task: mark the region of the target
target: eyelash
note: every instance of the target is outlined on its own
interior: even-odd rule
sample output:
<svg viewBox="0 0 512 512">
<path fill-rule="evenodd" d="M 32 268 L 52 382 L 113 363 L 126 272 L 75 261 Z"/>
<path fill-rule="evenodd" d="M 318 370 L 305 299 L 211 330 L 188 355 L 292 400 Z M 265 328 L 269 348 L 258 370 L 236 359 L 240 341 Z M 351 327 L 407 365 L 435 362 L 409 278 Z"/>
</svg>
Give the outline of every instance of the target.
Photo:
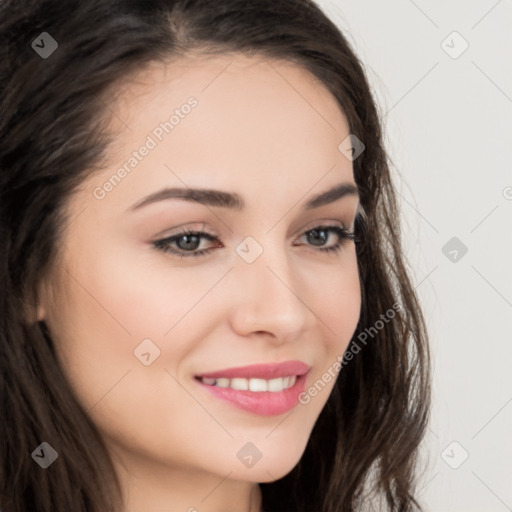
<svg viewBox="0 0 512 512">
<path fill-rule="evenodd" d="M 181 258 L 188 257 L 204 256 L 212 251 L 214 247 L 193 252 L 188 251 L 184 252 L 171 248 L 170 244 L 187 235 L 196 235 L 209 241 L 218 241 L 218 238 L 207 233 L 199 231 L 189 230 L 182 230 L 184 231 L 163 239 L 157 240 L 152 243 L 155 248 L 166 253 L 170 253 Z M 302 236 L 315 231 L 324 231 L 337 234 L 340 240 L 333 246 L 314 249 L 315 252 L 331 253 L 335 254 L 339 252 L 344 244 L 348 241 L 358 242 L 355 234 L 340 226 L 331 226 L 319 225 L 304 232 Z"/>
</svg>

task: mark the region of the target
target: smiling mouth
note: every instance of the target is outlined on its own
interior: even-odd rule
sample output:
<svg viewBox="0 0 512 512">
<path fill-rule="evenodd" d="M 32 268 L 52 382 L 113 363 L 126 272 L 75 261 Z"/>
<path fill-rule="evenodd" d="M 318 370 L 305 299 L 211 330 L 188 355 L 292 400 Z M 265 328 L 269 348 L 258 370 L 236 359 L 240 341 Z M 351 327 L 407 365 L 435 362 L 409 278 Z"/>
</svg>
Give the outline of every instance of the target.
<svg viewBox="0 0 512 512">
<path fill-rule="evenodd" d="M 291 376 L 279 377 L 269 380 L 258 378 L 231 378 L 231 379 L 223 377 L 218 378 L 196 377 L 200 382 L 206 385 L 222 388 L 228 388 L 240 391 L 265 392 L 281 392 L 286 389 L 291 388 L 295 383 L 298 376 L 294 375 L 289 375 Z"/>
<path fill-rule="evenodd" d="M 262 364 L 226 369 L 194 376 L 194 379 L 203 390 L 214 397 L 228 403 L 232 406 L 260 416 L 274 416 L 286 413 L 298 405 L 299 401 L 298 396 L 303 392 L 311 366 L 299 361 L 288 361 L 283 363 L 273 364 Z"/>
</svg>

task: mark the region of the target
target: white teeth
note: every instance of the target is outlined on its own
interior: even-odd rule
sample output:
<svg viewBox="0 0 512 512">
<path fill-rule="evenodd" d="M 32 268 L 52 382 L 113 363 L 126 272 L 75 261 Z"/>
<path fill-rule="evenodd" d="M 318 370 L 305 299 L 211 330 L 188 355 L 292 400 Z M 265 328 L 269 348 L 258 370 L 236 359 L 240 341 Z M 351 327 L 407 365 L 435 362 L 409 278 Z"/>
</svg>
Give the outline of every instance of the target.
<svg viewBox="0 0 512 512">
<path fill-rule="evenodd" d="M 253 379 L 249 379 L 249 389 L 254 392 L 260 392 L 267 391 L 268 389 L 268 385 L 266 380 L 262 379 L 255 378 Z"/>
<path fill-rule="evenodd" d="M 267 391 L 276 392 L 282 391 L 282 390 L 288 386 L 286 386 L 288 378 L 289 377 L 284 377 L 286 378 L 278 378 L 272 379 L 267 382 Z"/>
<path fill-rule="evenodd" d="M 293 386 L 296 381 L 296 376 L 288 376 L 268 380 L 257 378 L 245 379 L 247 378 L 235 378 L 231 379 L 225 378 L 201 378 L 201 381 L 205 384 L 225 388 L 229 387 L 236 390 L 249 390 L 253 392 L 280 392 Z"/>
<path fill-rule="evenodd" d="M 230 383 L 229 379 L 225 378 L 217 378 L 216 381 L 215 385 L 219 387 L 225 388 L 229 387 Z"/>
<path fill-rule="evenodd" d="M 241 378 L 232 378 L 229 387 L 230 387 L 236 390 L 248 390 L 249 388 L 247 379 Z"/>
</svg>

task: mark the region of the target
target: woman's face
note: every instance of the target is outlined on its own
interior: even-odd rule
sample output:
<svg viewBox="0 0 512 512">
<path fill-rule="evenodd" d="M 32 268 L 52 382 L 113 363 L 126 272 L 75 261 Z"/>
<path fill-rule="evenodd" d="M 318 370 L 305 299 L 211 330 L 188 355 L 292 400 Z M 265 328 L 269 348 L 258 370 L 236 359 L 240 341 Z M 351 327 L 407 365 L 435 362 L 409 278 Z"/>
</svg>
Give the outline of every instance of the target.
<svg viewBox="0 0 512 512">
<path fill-rule="evenodd" d="M 350 135 L 347 121 L 331 94 L 307 73 L 292 64 L 236 55 L 204 58 L 192 57 L 168 65 L 152 64 L 133 81 L 124 84 L 117 101 L 108 106 L 112 112 L 111 128 L 117 135 L 108 153 L 109 165 L 89 178 L 69 203 L 70 220 L 61 243 L 62 259 L 43 288 L 37 317 L 47 323 L 63 367 L 74 391 L 120 461 L 128 467 L 158 468 L 195 478 L 198 474 L 254 482 L 272 481 L 287 474 L 299 461 L 315 423 L 334 386 L 333 371 L 357 326 L 361 301 L 355 245 L 327 227 L 352 230 L 358 203 L 357 193 L 333 194 L 306 207 L 315 197 L 341 185 L 355 185 L 351 160 L 337 147 Z M 213 392 L 210 381 L 201 383 L 196 376 L 237 367 L 273 364 L 299 360 L 308 371 L 287 391 L 229 391 L 222 376 Z M 235 386 L 270 386 L 277 390 L 284 382 L 251 368 L 242 375 L 259 379 L 230 381 Z M 146 199 L 165 189 L 181 189 L 176 198 L 169 193 Z M 186 230 L 205 235 L 190 234 L 156 244 Z M 305 372 L 296 366 L 283 369 L 291 375 Z M 220 191 L 218 195 L 191 192 L 195 189 Z M 311 396 L 307 390 L 316 383 L 319 391 Z M 309 399 L 296 399 L 303 390 Z"/>
</svg>

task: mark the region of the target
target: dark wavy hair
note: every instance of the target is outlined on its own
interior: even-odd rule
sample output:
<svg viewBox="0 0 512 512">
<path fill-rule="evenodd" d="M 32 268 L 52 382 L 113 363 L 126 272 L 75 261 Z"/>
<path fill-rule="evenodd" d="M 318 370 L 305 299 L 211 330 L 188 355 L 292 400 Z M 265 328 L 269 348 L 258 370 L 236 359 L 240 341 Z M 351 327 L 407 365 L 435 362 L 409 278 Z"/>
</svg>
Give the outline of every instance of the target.
<svg viewBox="0 0 512 512">
<path fill-rule="evenodd" d="M 366 150 L 353 162 L 362 210 L 356 224 L 356 246 L 362 293 L 360 320 L 347 352 L 355 348 L 357 334 L 369 329 L 394 304 L 401 304 L 392 321 L 384 323 L 377 336 L 343 367 L 330 396 L 319 417 L 300 461 L 286 476 L 274 482 L 261 484 L 264 512 L 356 512 L 378 502 L 379 510 L 402 511 L 422 510 L 416 496 L 419 449 L 428 422 L 430 407 L 430 358 L 426 326 L 401 245 L 399 210 L 383 143 L 381 122 L 363 67 L 342 33 L 311 0 L 3 0 L 0 5 L 1 59 L 0 173 L 1 177 L 1 275 L 0 404 L 3 416 L 0 426 L 0 506 L 4 512 L 111 512 L 122 510 L 121 488 L 101 435 L 75 397 L 55 354 L 50 334 L 44 322 L 30 321 L 27 315 L 35 307 L 39 283 L 57 263 L 66 217 L 66 204 L 85 178 L 98 169 L 112 142 L 106 127 L 113 95 L 121 83 L 149 63 L 194 54 L 211 55 L 237 52 L 292 62 L 313 74 L 334 96 L 349 122 L 350 132 L 364 142 Z M 44 471 L 30 457 L 43 439 L 57 449 L 60 460 Z M 59 43 L 56 52 L 43 59 L 30 45 L 44 31 Z"/>
</svg>

